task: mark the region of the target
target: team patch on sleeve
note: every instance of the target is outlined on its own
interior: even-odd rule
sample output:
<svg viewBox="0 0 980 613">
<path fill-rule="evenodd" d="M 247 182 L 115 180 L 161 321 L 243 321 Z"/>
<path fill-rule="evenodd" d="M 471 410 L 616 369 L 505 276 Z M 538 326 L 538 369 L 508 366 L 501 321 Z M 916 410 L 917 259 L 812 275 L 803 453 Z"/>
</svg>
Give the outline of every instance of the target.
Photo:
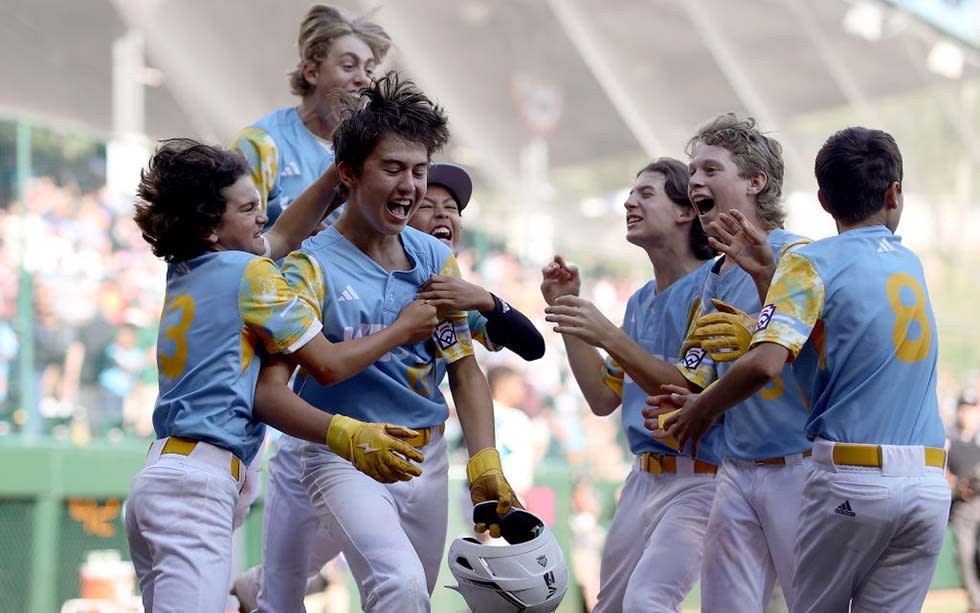
<svg viewBox="0 0 980 613">
<path fill-rule="evenodd" d="M 443 350 L 448 350 L 458 343 L 455 331 L 451 322 L 447 321 L 443 321 L 436 327 L 435 334 L 436 341 Z"/>
<path fill-rule="evenodd" d="M 756 331 L 761 331 L 767 329 L 777 308 L 775 304 L 767 304 L 760 312 L 757 320 Z"/>
<path fill-rule="evenodd" d="M 685 367 L 691 370 L 695 370 L 702 362 L 706 354 L 705 350 L 700 347 L 691 347 L 685 354 L 683 361 Z"/>
</svg>

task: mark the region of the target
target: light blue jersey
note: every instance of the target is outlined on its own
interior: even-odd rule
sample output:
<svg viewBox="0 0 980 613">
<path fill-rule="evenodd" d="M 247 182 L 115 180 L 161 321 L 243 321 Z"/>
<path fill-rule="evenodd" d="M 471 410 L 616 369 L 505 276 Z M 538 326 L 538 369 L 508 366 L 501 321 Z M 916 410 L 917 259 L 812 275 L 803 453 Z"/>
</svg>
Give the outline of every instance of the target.
<svg viewBox="0 0 980 613">
<path fill-rule="evenodd" d="M 334 155 L 329 143 L 315 136 L 303 123 L 295 106 L 276 110 L 241 131 L 232 144 L 232 148 L 241 152 L 249 162 L 252 170 L 251 176 L 258 190 L 271 225 L 282 211 L 318 178 L 322 175 L 334 160 Z M 340 216 L 336 210 L 330 217 L 329 223 L 335 222 Z"/>
<path fill-rule="evenodd" d="M 787 364 L 781 373 L 769 386 L 724 413 L 723 425 L 722 454 L 745 460 L 756 460 L 797 454 L 812 448 L 804 432 L 807 415 L 807 407 L 791 366 Z M 701 310 L 699 316 L 715 311 L 711 298 L 717 298 L 750 314 L 758 313 L 761 308 L 756 287 L 751 277 L 737 265 L 719 274 L 720 263 L 724 260 L 720 259 L 707 278 L 701 292 Z M 722 376 L 735 362 L 715 363 L 693 338 L 689 337 L 685 342 L 688 349 L 678 367 L 686 379 L 703 388 Z M 769 232 L 768 242 L 777 260 L 787 245 L 801 241 L 801 237 L 780 229 Z"/>
<path fill-rule="evenodd" d="M 153 414 L 153 422 L 157 437 L 180 436 L 212 444 L 230 451 L 247 464 L 256 455 L 264 434 L 264 425 L 253 419 L 252 409 L 260 362 L 254 351 L 260 344 L 269 353 L 291 352 L 303 346 L 320 331 L 320 322 L 309 308 L 291 291 L 271 260 L 238 251 L 210 252 L 188 261 L 168 265 L 165 301 L 157 344 L 160 393 Z"/>
<path fill-rule="evenodd" d="M 324 335 L 332 342 L 342 342 L 377 332 L 394 323 L 403 308 L 413 301 L 422 285 L 434 274 L 459 277 L 458 266 L 449 248 L 435 238 L 409 227 L 401 232 L 401 240 L 412 266 L 410 271 L 388 271 L 347 240 L 335 227 L 331 227 L 304 242 L 302 248 L 288 256 L 283 263 L 282 270 L 290 285 L 322 318 Z M 366 422 L 388 422 L 413 428 L 428 427 L 443 423 L 448 418 L 448 407 L 438 387 L 436 364 L 439 359 L 450 363 L 473 354 L 466 312 L 448 311 L 429 341 L 397 347 L 359 374 L 326 388 L 301 373 L 294 383 L 294 391 L 309 403 L 324 410 L 349 416 Z"/>
<path fill-rule="evenodd" d="M 698 293 L 714 262 L 708 261 L 702 266 L 676 281 L 659 294 L 656 290 L 656 282 L 651 280 L 629 298 L 624 317 L 623 331 L 646 351 L 659 359 L 672 363 L 679 359 L 680 349 L 700 297 Z M 615 360 L 608 356 L 604 362 L 602 377 L 607 386 L 621 397 L 621 419 L 632 452 L 637 455 L 646 452 L 678 456 L 678 451 L 655 440 L 645 426 L 642 411 L 647 405 L 646 401 L 648 393 L 635 383 Z M 720 464 L 721 458 L 715 448 L 721 432 L 719 427 L 712 427 L 699 442 L 698 458 L 713 464 Z"/>
<path fill-rule="evenodd" d="M 852 230 L 799 248 L 785 255 L 776 271 L 753 343 L 772 342 L 787 348 L 796 359 L 793 367 L 812 405 L 806 432 L 811 439 L 818 436 L 831 441 L 870 444 L 943 446 L 945 438 L 936 393 L 938 342 L 935 322 L 920 261 L 883 225 Z"/>
</svg>

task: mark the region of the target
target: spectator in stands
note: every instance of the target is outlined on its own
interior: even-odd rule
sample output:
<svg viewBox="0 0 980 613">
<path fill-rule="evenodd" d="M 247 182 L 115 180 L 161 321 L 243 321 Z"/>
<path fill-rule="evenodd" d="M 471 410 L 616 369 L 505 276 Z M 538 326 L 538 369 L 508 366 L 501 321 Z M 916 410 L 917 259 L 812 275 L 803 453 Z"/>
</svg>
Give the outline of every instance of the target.
<svg viewBox="0 0 980 613">
<path fill-rule="evenodd" d="M 980 613 L 980 571 L 977 558 L 980 521 L 980 406 L 975 388 L 967 388 L 961 393 L 956 410 L 956 431 L 951 433 L 947 465 L 947 477 L 953 489 L 954 500 L 951 512 L 951 522 L 956 542 L 958 563 L 963 583 L 966 589 L 971 613 Z"/>
</svg>

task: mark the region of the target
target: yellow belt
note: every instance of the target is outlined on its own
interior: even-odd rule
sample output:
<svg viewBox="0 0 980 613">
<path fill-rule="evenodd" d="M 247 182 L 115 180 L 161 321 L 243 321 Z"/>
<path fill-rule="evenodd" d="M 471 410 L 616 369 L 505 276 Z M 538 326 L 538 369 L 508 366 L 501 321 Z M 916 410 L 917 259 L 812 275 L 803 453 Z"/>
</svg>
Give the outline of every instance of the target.
<svg viewBox="0 0 980 613">
<path fill-rule="evenodd" d="M 868 467 L 881 467 L 883 463 L 881 445 L 870 445 L 835 443 L 833 451 L 833 460 L 835 464 Z M 938 468 L 944 468 L 946 459 L 945 449 L 929 447 L 925 447 L 925 465 Z"/>
<path fill-rule="evenodd" d="M 176 454 L 185 456 L 189 456 L 197 445 L 198 441 L 182 437 L 172 436 L 166 440 L 160 454 Z M 231 476 L 237 481 L 240 476 L 241 466 L 241 462 L 237 456 L 231 453 L 230 472 Z"/>
<path fill-rule="evenodd" d="M 419 433 L 415 436 L 403 440 L 408 444 L 419 449 L 429 443 L 435 431 L 441 433 L 445 433 L 445 424 L 440 424 L 442 425 L 422 428 L 414 428 L 412 429 Z"/>
<path fill-rule="evenodd" d="M 640 468 L 645 471 L 652 474 L 677 473 L 677 460 L 676 456 L 645 452 L 640 455 Z M 701 474 L 716 474 L 717 470 L 717 466 L 700 460 L 694 460 L 694 473 Z"/>
</svg>

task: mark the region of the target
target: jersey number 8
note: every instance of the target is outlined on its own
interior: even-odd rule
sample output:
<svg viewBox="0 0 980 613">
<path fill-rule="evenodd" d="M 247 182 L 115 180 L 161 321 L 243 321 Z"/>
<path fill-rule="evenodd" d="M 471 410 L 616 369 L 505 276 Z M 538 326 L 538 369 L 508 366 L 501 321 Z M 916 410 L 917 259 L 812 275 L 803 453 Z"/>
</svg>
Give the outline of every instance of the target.
<svg viewBox="0 0 980 613">
<path fill-rule="evenodd" d="M 894 273 L 887 280 L 887 291 L 889 302 L 896 316 L 892 337 L 896 352 L 896 356 L 899 361 L 910 363 L 921 361 L 928 356 L 931 346 L 932 331 L 925 307 L 924 293 L 918 281 L 908 273 Z M 909 306 L 902 299 L 902 288 L 908 288 L 914 300 Z M 913 329 L 915 323 L 918 333 L 915 338 L 910 338 L 910 333 Z"/>
</svg>

